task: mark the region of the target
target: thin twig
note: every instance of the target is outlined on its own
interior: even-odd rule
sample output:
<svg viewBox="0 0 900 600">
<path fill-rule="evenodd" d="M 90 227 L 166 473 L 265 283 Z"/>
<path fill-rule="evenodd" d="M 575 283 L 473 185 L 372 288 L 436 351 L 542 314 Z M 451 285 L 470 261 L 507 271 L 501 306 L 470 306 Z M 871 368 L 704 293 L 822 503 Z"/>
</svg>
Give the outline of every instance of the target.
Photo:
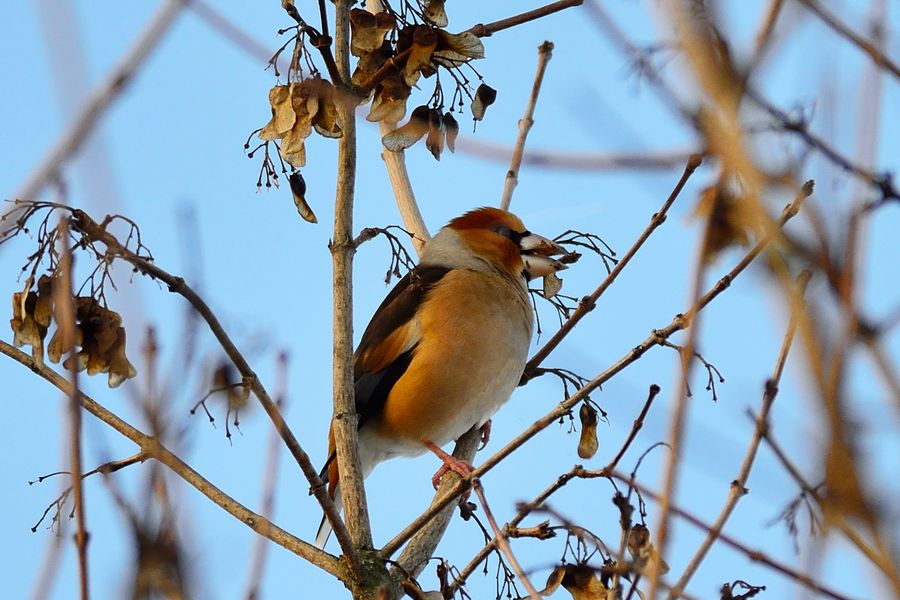
<svg viewBox="0 0 900 600">
<path fill-rule="evenodd" d="M 660 388 L 657 384 L 652 384 L 649 390 L 648 397 L 639 415 L 635 420 L 628 436 L 616 455 L 604 469 L 611 471 L 616 467 L 623 456 L 642 427 L 647 414 L 653 401 L 660 392 Z"/>
<path fill-rule="evenodd" d="M 84 409 L 137 445 L 143 453 L 164 465 L 213 502 L 253 530 L 343 581 L 348 575 L 337 558 L 298 538 L 245 507 L 203 477 L 168 449 L 155 437 L 147 435 L 126 422 L 82 392 L 78 392 L 79 402 Z M 26 367 L 65 393 L 70 395 L 74 390 L 68 381 L 46 365 L 36 362 L 28 355 L 0 339 L 0 352 Z"/>
<path fill-rule="evenodd" d="M 69 444 L 70 472 L 72 476 L 71 492 L 73 496 L 76 525 L 75 541 L 77 550 L 79 570 L 80 598 L 85 600 L 89 599 L 89 579 L 87 550 L 88 536 L 86 525 L 85 495 L 82 477 L 82 453 L 81 440 L 82 418 L 79 400 L 78 364 L 75 339 L 76 333 L 76 315 L 71 281 L 74 268 L 74 261 L 69 244 L 69 221 L 67 215 L 60 219 L 59 227 L 60 261 L 57 270 L 59 274 L 54 283 L 54 293 L 55 319 L 63 340 L 63 347 L 70 349 L 69 355 L 71 384 L 69 394 Z"/>
<path fill-rule="evenodd" d="M 806 286 L 811 276 L 811 271 L 803 271 L 798 278 L 793 292 L 792 313 L 772 375 L 766 383 L 761 407 L 753 434 L 738 475 L 731 483 L 729 495 L 718 516 L 704 540 L 688 564 L 683 574 L 674 585 L 671 596 L 677 598 L 679 593 L 685 588 L 704 559 L 709 550 L 718 538 L 741 497 L 747 493 L 746 484 L 762 438 L 769 425 L 768 416 L 778 391 L 778 386 L 797 327 L 797 311 L 802 310 L 801 306 Z"/>
<path fill-rule="evenodd" d="M 842 514 L 836 513 L 830 516 L 833 525 L 845 535 L 849 541 L 886 576 L 892 583 L 895 589 L 900 589 L 900 575 L 897 571 L 897 566 L 886 556 L 867 543 Z M 822 497 L 817 492 L 806 480 L 775 439 L 767 427 L 763 432 L 762 437 L 778 460 L 808 498 L 814 499 L 818 503 Z"/>
<path fill-rule="evenodd" d="M 721 533 L 719 538 L 723 543 L 740 552 L 752 561 L 761 563 L 789 578 L 818 593 L 836 600 L 852 600 L 847 596 L 784 564 L 777 561 L 761 551 L 748 546 L 727 534 Z M 632 486 L 644 496 L 657 502 L 661 502 L 661 496 L 633 479 L 630 475 L 618 472 L 610 474 L 599 472 L 595 474 L 589 471 L 585 471 L 578 476 L 585 477 L 612 477 Z M 708 532 L 712 527 L 698 517 L 672 503 L 671 508 L 672 513 L 698 528 Z"/>
<path fill-rule="evenodd" d="M 683 330 L 692 319 L 730 286 L 733 280 L 743 272 L 774 239 L 775 233 L 768 233 L 726 274 L 715 283 L 686 313 L 676 315 L 666 327 L 652 330 L 648 337 L 567 399 L 538 420 L 483 463 L 468 477 L 464 479 L 450 492 L 433 502 L 429 508 L 382 547 L 379 553 L 384 558 L 388 558 L 410 537 L 459 495 L 470 487 L 472 479 L 481 477 L 528 441 L 569 412 L 571 408 L 586 398 L 591 392 L 639 359 L 650 349 L 659 345 L 677 332 Z M 812 181 L 806 183 L 793 202 L 785 207 L 775 224 L 777 228 L 781 228 L 796 215 L 805 200 L 812 192 Z"/>
<path fill-rule="evenodd" d="M 541 18 L 568 8 L 581 5 L 584 0 L 560 0 L 539 8 L 497 21 L 486 24 L 477 24 L 468 30 L 479 37 L 488 37 L 497 32 L 520 25 L 527 22 Z"/>
<path fill-rule="evenodd" d="M 472 484 L 473 488 L 480 501 L 486 517 L 494 533 L 494 539 L 501 552 L 505 555 L 513 570 L 533 600 L 540 600 L 541 596 L 533 586 L 513 553 L 505 534 L 499 527 L 491 511 L 486 499 L 483 488 L 479 479 L 473 479 Z"/>
<path fill-rule="evenodd" d="M 505 179 L 504 187 L 501 197 L 499 207 L 504 210 L 509 210 L 513 192 L 518 183 L 518 174 L 522 162 L 526 139 L 534 123 L 533 118 L 537 100 L 547 66 L 552 55 L 553 43 L 545 41 L 538 47 L 538 63 L 535 77 L 531 92 L 523 117 L 518 121 L 519 131 L 514 147 L 511 163 Z"/>
<path fill-rule="evenodd" d="M 343 552 L 354 562 L 355 553 L 348 533 L 307 453 L 302 448 L 278 408 L 245 358 L 225 331 L 218 319 L 202 298 L 180 277 L 172 275 L 155 264 L 126 248 L 113 236 L 81 210 L 71 210 L 73 216 L 72 227 L 87 235 L 91 239 L 103 243 L 107 248 L 107 256 L 119 258 L 130 264 L 141 273 L 163 282 L 167 285 L 170 292 L 178 294 L 185 298 L 203 319 L 221 346 L 261 404 L 293 457 L 311 486 L 313 494 L 319 502 L 332 527 Z"/>
<path fill-rule="evenodd" d="M 535 370 L 571 331 L 580 320 L 595 308 L 597 300 L 611 285 L 656 229 L 666 220 L 668 211 L 682 190 L 688 179 L 700 165 L 702 161 L 699 155 L 692 155 L 688 160 L 682 175 L 660 210 L 653 215 L 648 225 L 636 241 L 599 286 L 589 295 L 582 300 L 576 309 L 562 326 L 532 357 L 526 365 L 523 377 L 524 382 L 531 378 Z"/>
<path fill-rule="evenodd" d="M 869 56 L 874 63 L 900 79 L 900 66 L 889 58 L 873 43 L 856 33 L 848 26 L 824 8 L 815 0 L 798 0 L 804 6 L 818 17 L 840 36 L 845 38 Z"/>
</svg>

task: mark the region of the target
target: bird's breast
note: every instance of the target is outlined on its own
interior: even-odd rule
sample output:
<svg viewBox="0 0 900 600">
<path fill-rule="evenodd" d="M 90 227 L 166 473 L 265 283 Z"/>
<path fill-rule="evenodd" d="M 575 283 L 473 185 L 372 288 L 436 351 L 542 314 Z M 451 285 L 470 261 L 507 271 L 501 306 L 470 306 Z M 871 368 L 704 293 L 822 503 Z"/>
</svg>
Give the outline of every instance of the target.
<svg viewBox="0 0 900 600">
<path fill-rule="evenodd" d="M 431 292 L 416 317 L 421 328 L 421 336 L 408 369 L 390 392 L 383 413 L 376 426 L 377 436 L 399 441 L 397 454 L 418 454 L 423 440 L 440 445 L 456 439 L 472 427 L 485 423 L 510 396 L 520 380 L 526 360 L 533 327 L 533 315 L 523 284 L 497 274 L 456 269 L 445 276 L 440 285 Z"/>
</svg>

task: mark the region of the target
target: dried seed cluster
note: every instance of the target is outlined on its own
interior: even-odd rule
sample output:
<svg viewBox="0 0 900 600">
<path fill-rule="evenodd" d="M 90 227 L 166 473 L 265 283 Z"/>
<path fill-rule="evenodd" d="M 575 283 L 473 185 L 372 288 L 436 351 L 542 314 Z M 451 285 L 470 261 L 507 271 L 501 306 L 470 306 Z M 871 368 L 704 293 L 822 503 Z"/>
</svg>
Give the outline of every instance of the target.
<svg viewBox="0 0 900 600">
<path fill-rule="evenodd" d="M 62 365 L 69 370 L 74 366 L 79 372 L 87 370 L 88 375 L 108 373 L 108 384 L 112 389 L 136 375 L 136 370 L 126 357 L 126 334 L 119 314 L 103 306 L 91 296 L 75 297 L 75 326 L 71 339 L 67 340 L 63 327 L 58 326 L 47 346 L 47 354 L 51 362 L 58 363 L 64 354 L 71 353 Z M 18 347 L 28 345 L 32 347 L 32 355 L 35 361 L 43 362 L 45 338 L 54 315 L 54 279 L 46 274 L 38 280 L 37 291 L 32 291 L 33 280 L 29 278 L 23 291 L 12 294 L 13 318 L 9 321 L 14 334 L 14 344 Z"/>
</svg>

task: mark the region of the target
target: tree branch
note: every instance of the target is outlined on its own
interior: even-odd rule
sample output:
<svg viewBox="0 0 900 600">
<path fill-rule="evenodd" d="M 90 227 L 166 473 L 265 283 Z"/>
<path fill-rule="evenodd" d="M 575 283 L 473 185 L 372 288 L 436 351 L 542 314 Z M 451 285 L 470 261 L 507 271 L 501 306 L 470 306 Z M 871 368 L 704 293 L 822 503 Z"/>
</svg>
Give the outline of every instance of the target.
<svg viewBox="0 0 900 600">
<path fill-rule="evenodd" d="M 79 402 L 84 409 L 139 446 L 142 453 L 164 465 L 205 496 L 253 530 L 343 581 L 348 577 L 337 558 L 301 540 L 245 507 L 203 477 L 168 449 L 154 437 L 146 434 L 135 428 L 83 393 L 78 391 Z M 37 363 L 28 355 L 0 339 L 0 352 L 27 367 L 66 394 L 71 394 L 73 389 L 70 383 L 46 365 Z"/>
<path fill-rule="evenodd" d="M 748 492 L 745 486 L 755 459 L 760 443 L 769 424 L 768 415 L 776 397 L 781 376 L 797 327 L 797 313 L 801 307 L 806 286 L 812 274 L 810 271 L 803 271 L 798 278 L 793 293 L 792 314 L 772 375 L 765 385 L 761 409 L 756 421 L 756 426 L 743 462 L 737 477 L 731 483 L 729 495 L 719 515 L 682 575 L 674 585 L 670 596 L 677 598 L 679 594 L 686 586 L 723 530 L 725 524 L 742 496 Z"/>
<path fill-rule="evenodd" d="M 677 332 L 683 330 L 693 317 L 729 287 L 734 279 L 739 276 L 774 239 L 775 233 L 769 232 L 725 275 L 716 282 L 686 313 L 676 315 L 668 325 L 661 329 L 654 329 L 646 339 L 548 413 L 542 417 L 484 462 L 467 477 L 459 482 L 450 492 L 435 500 L 427 510 L 382 547 L 380 553 L 383 558 L 388 558 L 407 540 L 460 494 L 470 488 L 472 479 L 480 478 L 521 446 L 567 413 L 573 407 L 601 385 L 635 362 L 651 348 L 659 345 Z M 775 224 L 777 228 L 781 228 L 796 215 L 805 200 L 812 192 L 812 182 L 808 181 L 803 187 L 794 201 L 785 207 Z"/>
<path fill-rule="evenodd" d="M 553 44 L 546 40 L 538 47 L 538 64 L 532 89 L 523 117 L 519 121 L 519 131 L 514 148 L 510 167 L 507 173 L 499 206 L 502 210 L 509 210 L 513 192 L 518 183 L 518 173 L 521 166 L 527 136 L 534 122 L 533 117 L 537 100 L 543 80 L 547 65 L 552 56 Z"/>
</svg>

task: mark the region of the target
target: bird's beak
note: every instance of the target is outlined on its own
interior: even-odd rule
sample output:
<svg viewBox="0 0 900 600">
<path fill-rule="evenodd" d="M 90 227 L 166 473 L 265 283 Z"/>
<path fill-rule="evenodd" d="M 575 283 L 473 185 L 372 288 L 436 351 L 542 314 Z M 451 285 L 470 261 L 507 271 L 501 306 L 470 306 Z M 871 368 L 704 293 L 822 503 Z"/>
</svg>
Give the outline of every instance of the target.
<svg viewBox="0 0 900 600">
<path fill-rule="evenodd" d="M 550 256 L 568 254 L 567 250 L 555 242 L 539 235 L 529 232 L 519 243 L 526 270 L 530 279 L 541 277 L 566 269 L 567 265 L 560 261 L 552 258 Z"/>
</svg>

